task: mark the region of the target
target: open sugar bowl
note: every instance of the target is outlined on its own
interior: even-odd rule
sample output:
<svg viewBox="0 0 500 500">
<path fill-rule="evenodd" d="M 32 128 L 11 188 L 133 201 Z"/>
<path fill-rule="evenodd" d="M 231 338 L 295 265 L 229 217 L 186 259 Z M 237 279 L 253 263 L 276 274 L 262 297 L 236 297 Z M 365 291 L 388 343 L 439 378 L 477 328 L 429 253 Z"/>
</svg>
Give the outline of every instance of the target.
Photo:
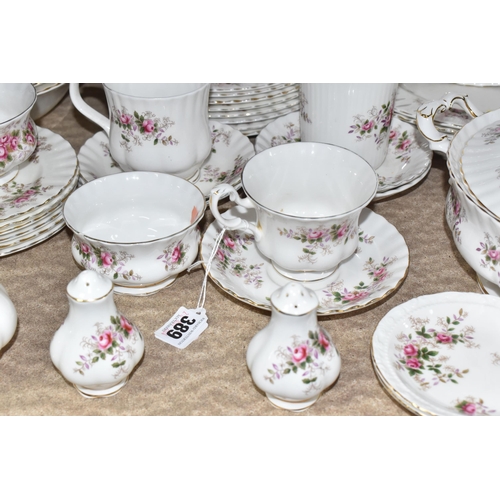
<svg viewBox="0 0 500 500">
<path fill-rule="evenodd" d="M 287 278 L 302 281 L 316 281 L 327 277 L 334 273 L 340 264 L 354 254 L 358 245 L 358 226 L 360 213 L 370 202 L 376 194 L 378 185 L 377 175 L 368 162 L 353 152 L 341 147 L 324 143 L 301 142 L 280 145 L 263 151 L 250 159 L 244 168 L 242 175 L 242 185 L 247 197 L 241 199 L 235 189 L 226 183 L 212 189 L 210 200 L 211 211 L 221 226 L 227 229 L 238 229 L 252 233 L 258 250 L 270 260 L 276 271 Z M 255 223 L 237 217 L 233 218 L 220 214 L 217 206 L 221 196 L 229 195 L 231 200 L 246 208 L 256 209 Z"/>
<path fill-rule="evenodd" d="M 0 185 L 10 181 L 16 174 L 19 165 L 30 157 L 36 148 L 38 136 L 36 126 L 30 114 L 38 96 L 33 85 L 29 83 L 0 83 Z"/>
<path fill-rule="evenodd" d="M 169 174 L 149 172 L 126 172 L 100 178 L 85 184 L 69 196 L 64 208 L 63 214 L 67 225 L 73 231 L 72 254 L 77 264 L 83 268 L 94 270 L 109 277 L 113 281 L 115 293 L 137 295 L 149 295 L 172 284 L 178 275 L 193 263 L 198 253 L 200 234 L 197 226 L 204 215 L 206 205 L 204 196 L 196 186 L 185 180 Z"/>
</svg>

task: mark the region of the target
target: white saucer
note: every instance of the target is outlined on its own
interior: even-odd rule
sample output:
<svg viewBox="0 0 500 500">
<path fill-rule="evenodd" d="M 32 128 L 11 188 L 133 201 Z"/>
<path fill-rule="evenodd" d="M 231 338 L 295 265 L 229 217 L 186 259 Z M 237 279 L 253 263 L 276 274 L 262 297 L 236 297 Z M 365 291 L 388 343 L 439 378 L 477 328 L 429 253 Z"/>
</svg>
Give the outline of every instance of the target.
<svg viewBox="0 0 500 500">
<path fill-rule="evenodd" d="M 500 298 L 473 293 L 447 292 L 418 297 L 393 308 L 379 323 L 373 335 L 372 344 L 372 359 L 377 377 L 391 396 L 408 409 L 420 415 L 468 416 L 479 415 L 500 415 L 500 396 L 496 388 L 500 380 L 500 328 L 496 319 L 500 305 Z"/>
<path fill-rule="evenodd" d="M 430 149 L 428 143 L 416 127 L 395 117 L 391 127 L 391 136 L 387 156 L 384 162 L 377 170 L 379 185 L 375 201 L 405 191 L 423 179 L 431 167 L 433 153 Z M 299 113 L 295 112 L 277 119 L 262 130 L 256 140 L 256 153 L 281 144 L 300 141 L 300 126 Z"/>
<path fill-rule="evenodd" d="M 409 264 L 409 251 L 404 239 L 394 226 L 384 218 L 368 209 L 363 209 L 360 218 L 359 246 L 355 254 L 341 264 L 333 274 L 324 279 L 304 284 L 316 293 L 320 304 L 318 310 L 319 315 L 338 314 L 366 307 L 383 299 L 400 286 L 406 277 Z M 215 283 L 228 293 L 241 301 L 261 309 L 271 310 L 270 299 L 272 292 L 291 281 L 276 271 L 270 261 L 259 252 L 254 243 L 253 237 L 239 231 L 226 231 L 210 269 L 209 275 Z M 205 268 L 220 228 L 218 222 L 213 222 L 206 230 L 201 243 L 201 258 Z M 252 211 L 236 205 L 229 210 L 229 214 L 252 220 Z M 225 242 L 227 237 L 232 238 L 229 247 Z M 376 270 L 379 277 L 372 273 Z"/>
<path fill-rule="evenodd" d="M 222 183 L 228 183 L 238 189 L 241 182 L 241 172 L 246 163 L 255 153 L 255 148 L 248 138 L 233 127 L 218 122 L 213 120 L 209 120 L 212 139 L 212 152 L 202 166 L 200 174 L 194 184 L 200 189 L 208 199 L 211 189 Z M 78 160 L 80 164 L 80 176 L 83 184 L 97 178 L 121 172 L 123 171 L 110 155 L 107 137 L 104 132 L 98 132 L 83 145 L 78 155 Z"/>
</svg>

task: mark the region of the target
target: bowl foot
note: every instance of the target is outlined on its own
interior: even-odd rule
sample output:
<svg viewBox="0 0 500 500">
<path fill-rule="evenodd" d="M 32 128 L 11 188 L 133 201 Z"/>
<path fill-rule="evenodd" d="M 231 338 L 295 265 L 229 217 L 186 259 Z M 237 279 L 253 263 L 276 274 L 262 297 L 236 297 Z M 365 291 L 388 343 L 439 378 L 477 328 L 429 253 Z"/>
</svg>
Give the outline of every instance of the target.
<svg viewBox="0 0 500 500">
<path fill-rule="evenodd" d="M 83 397 L 88 398 L 97 398 L 110 397 L 115 395 L 125 386 L 128 381 L 128 376 L 124 380 L 117 384 L 105 389 L 101 389 L 97 390 L 86 387 L 81 385 L 73 384 L 74 386 Z"/>
<path fill-rule="evenodd" d="M 148 286 L 140 287 L 127 287 L 114 284 L 114 293 L 125 295 L 145 296 L 152 295 L 165 288 L 173 284 L 173 283 L 178 276 L 174 276 L 160 283 Z"/>
<path fill-rule="evenodd" d="M 295 412 L 300 412 L 305 410 L 311 406 L 316 402 L 319 397 L 319 395 L 309 399 L 302 401 L 289 401 L 278 398 L 268 393 L 265 394 L 269 400 L 275 407 Z"/>
</svg>

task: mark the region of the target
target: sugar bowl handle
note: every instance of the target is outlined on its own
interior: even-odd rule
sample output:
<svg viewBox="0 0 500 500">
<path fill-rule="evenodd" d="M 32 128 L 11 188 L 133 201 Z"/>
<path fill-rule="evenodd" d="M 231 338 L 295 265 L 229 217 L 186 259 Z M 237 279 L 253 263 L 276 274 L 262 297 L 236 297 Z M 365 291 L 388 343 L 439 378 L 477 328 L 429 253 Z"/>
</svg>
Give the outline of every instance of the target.
<svg viewBox="0 0 500 500">
<path fill-rule="evenodd" d="M 73 104 L 78 110 L 82 114 L 102 128 L 108 137 L 110 132 L 110 120 L 102 114 L 97 111 L 89 105 L 84 101 L 80 94 L 79 83 L 69 83 L 69 89 L 70 97 Z"/>
<path fill-rule="evenodd" d="M 258 228 L 256 223 L 248 221 L 239 217 L 223 217 L 218 210 L 218 204 L 220 199 L 229 195 L 230 200 L 245 208 L 255 209 L 254 203 L 248 198 L 241 198 L 238 194 L 234 187 L 228 184 L 222 184 L 211 190 L 209 202 L 210 209 L 215 218 L 223 228 L 234 230 L 241 230 L 249 232 L 253 234 L 256 241 L 260 241 L 263 232 Z"/>
<path fill-rule="evenodd" d="M 450 145 L 450 141 L 446 134 L 438 131 L 434 123 L 435 117 L 438 112 L 443 112 L 451 108 L 456 104 L 469 113 L 471 117 L 475 118 L 483 114 L 469 99 L 467 95 L 462 95 L 451 93 L 446 93 L 441 99 L 421 105 L 417 110 L 416 116 L 418 129 L 427 140 L 431 149 L 437 151 L 447 154 Z"/>
</svg>

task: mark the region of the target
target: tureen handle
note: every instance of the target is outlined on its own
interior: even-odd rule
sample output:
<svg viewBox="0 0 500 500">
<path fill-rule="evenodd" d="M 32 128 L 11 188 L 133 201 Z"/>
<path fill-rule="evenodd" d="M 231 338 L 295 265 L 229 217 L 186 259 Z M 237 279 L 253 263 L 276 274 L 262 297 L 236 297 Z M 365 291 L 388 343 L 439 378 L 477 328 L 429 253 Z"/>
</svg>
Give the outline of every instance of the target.
<svg viewBox="0 0 500 500">
<path fill-rule="evenodd" d="M 210 209 L 215 218 L 224 228 L 233 230 L 237 229 L 250 232 L 254 235 L 256 241 L 260 241 L 263 232 L 257 227 L 256 223 L 248 221 L 239 217 L 222 217 L 218 209 L 218 203 L 221 198 L 229 195 L 230 200 L 243 207 L 255 209 L 255 206 L 251 199 L 247 198 L 241 198 L 238 194 L 235 188 L 228 184 L 222 184 L 212 189 L 210 196 L 209 203 Z"/>
<path fill-rule="evenodd" d="M 416 119 L 417 117 L 417 127 L 424 137 L 428 140 L 430 148 L 435 151 L 439 151 L 445 154 L 447 154 L 450 145 L 450 141 L 445 133 L 438 131 L 434 123 L 434 118 L 438 112 L 443 112 L 449 109 L 455 104 L 457 104 L 474 118 L 484 114 L 469 100 L 467 95 L 462 95 L 451 93 L 446 93 L 441 99 L 421 105 L 417 110 Z"/>
</svg>

